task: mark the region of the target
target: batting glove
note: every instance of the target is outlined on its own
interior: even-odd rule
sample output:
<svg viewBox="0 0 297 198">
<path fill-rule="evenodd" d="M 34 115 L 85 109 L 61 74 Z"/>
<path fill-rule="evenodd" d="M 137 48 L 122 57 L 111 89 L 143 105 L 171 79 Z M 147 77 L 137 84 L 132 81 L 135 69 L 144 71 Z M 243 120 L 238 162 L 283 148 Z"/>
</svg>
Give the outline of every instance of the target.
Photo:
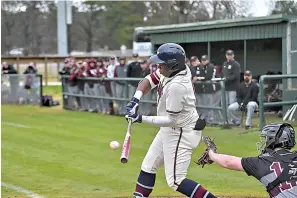
<svg viewBox="0 0 297 198">
<path fill-rule="evenodd" d="M 140 123 L 142 122 L 142 115 L 134 114 L 129 114 L 125 116 L 125 117 L 128 122 L 131 121 L 133 123 L 137 122 Z"/>
<path fill-rule="evenodd" d="M 126 105 L 126 108 L 127 114 L 133 114 L 131 115 L 136 114 L 137 114 L 139 103 L 139 99 L 138 99 L 134 97 L 133 97 L 130 102 Z"/>
</svg>

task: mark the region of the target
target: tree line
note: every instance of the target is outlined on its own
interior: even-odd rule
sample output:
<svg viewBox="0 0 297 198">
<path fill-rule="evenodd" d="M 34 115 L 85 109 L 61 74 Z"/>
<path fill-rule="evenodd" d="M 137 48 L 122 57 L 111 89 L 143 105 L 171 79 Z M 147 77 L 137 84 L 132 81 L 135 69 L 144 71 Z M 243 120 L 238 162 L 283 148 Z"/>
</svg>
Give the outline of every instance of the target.
<svg viewBox="0 0 297 198">
<path fill-rule="evenodd" d="M 118 49 L 123 44 L 130 48 L 132 47 L 132 38 L 134 27 L 183 23 L 192 22 L 250 17 L 248 9 L 252 3 L 248 1 L 142 1 L 120 1 L 116 2 L 112 1 L 85 1 L 74 3 L 72 7 L 72 23 L 69 27 L 68 33 L 69 37 L 69 51 L 85 51 L 87 52 L 96 51 L 103 48 L 114 49 Z M 57 54 L 57 7 L 54 1 L 2 1 L 1 6 L 1 40 L 2 55 L 7 55 L 10 50 L 16 48 L 24 48 L 25 55 L 53 54 Z M 271 8 L 270 14 L 293 14 L 297 15 L 297 1 L 276 1 Z"/>
</svg>

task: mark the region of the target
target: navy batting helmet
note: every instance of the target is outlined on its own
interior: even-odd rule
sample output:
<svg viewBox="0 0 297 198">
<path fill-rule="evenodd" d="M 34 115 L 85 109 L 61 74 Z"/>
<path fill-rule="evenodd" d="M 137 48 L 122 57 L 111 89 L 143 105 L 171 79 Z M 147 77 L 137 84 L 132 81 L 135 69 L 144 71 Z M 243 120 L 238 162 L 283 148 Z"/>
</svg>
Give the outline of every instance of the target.
<svg viewBox="0 0 297 198">
<path fill-rule="evenodd" d="M 159 64 L 165 64 L 166 68 L 170 73 L 185 69 L 186 67 L 185 63 L 186 55 L 184 50 L 180 45 L 173 43 L 165 43 L 158 48 L 157 53 L 157 54 L 150 57 L 150 61 L 151 59 L 152 63 Z"/>
</svg>

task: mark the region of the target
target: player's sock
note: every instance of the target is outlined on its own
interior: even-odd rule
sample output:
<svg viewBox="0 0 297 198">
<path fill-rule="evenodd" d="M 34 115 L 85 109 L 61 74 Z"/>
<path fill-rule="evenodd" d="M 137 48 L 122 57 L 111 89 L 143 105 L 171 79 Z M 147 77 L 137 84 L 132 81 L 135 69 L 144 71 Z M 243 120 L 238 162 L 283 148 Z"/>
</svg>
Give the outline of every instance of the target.
<svg viewBox="0 0 297 198">
<path fill-rule="evenodd" d="M 213 195 L 208 191 L 201 186 L 201 185 L 194 181 L 190 180 L 186 178 L 186 179 L 183 180 L 177 189 L 177 191 L 187 196 L 187 197 L 198 198 L 217 198 Z"/>
<path fill-rule="evenodd" d="M 156 174 L 147 173 L 141 170 L 140 174 L 139 175 L 137 183 L 135 193 L 133 194 L 139 195 L 139 194 L 143 196 L 144 197 L 148 197 L 152 191 L 155 183 L 156 175 Z M 139 197 L 141 197 L 140 195 Z"/>
</svg>

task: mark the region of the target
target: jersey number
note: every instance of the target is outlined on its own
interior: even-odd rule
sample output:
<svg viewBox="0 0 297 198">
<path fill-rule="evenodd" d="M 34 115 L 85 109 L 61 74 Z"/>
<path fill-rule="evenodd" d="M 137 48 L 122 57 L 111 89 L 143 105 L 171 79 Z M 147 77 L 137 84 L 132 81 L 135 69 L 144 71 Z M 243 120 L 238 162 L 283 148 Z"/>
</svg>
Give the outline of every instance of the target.
<svg viewBox="0 0 297 198">
<path fill-rule="evenodd" d="M 295 186 L 297 186 L 297 182 L 295 181 L 292 181 L 288 182 L 284 182 L 279 185 L 279 187 L 282 193 L 282 191 L 293 189 L 292 188 Z M 277 177 L 282 173 L 283 169 L 280 164 L 279 162 L 273 162 L 271 166 L 270 165 L 270 170 L 274 172 Z M 296 163 L 295 161 L 294 163 Z"/>
</svg>

